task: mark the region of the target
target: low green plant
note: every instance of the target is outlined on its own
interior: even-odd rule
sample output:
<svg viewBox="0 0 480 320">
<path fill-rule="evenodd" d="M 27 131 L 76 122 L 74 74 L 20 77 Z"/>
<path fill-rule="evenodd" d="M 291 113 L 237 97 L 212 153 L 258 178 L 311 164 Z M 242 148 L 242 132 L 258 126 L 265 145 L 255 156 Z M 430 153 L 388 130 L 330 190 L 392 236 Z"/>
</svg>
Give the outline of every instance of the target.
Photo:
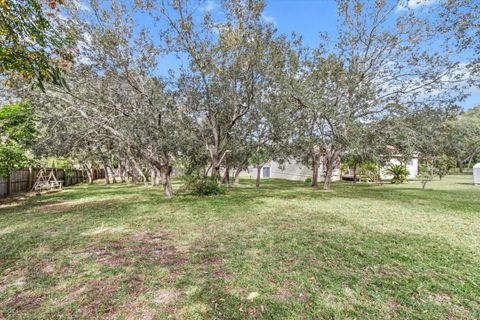
<svg viewBox="0 0 480 320">
<path fill-rule="evenodd" d="M 216 180 L 207 177 L 203 179 L 199 179 L 193 182 L 190 187 L 191 187 L 192 193 L 196 195 L 202 196 L 221 195 L 226 194 L 226 188 L 218 183 Z"/>
<path fill-rule="evenodd" d="M 307 184 L 310 184 L 312 182 L 312 178 L 311 177 L 307 177 L 305 180 L 306 185 Z"/>
<path fill-rule="evenodd" d="M 455 159 L 446 155 L 443 155 L 436 159 L 434 166 L 434 171 L 437 176 L 438 174 L 440 181 L 445 176 L 449 174 L 452 169 L 456 167 L 456 163 Z"/>
<path fill-rule="evenodd" d="M 398 164 L 393 164 L 388 168 L 387 172 L 393 175 L 393 177 L 390 183 L 397 184 L 401 184 L 407 182 L 407 177 L 409 173 L 407 169 L 404 165 Z"/>
<path fill-rule="evenodd" d="M 379 171 L 378 165 L 372 161 L 366 160 L 361 164 L 359 172 L 360 174 L 360 179 L 364 178 L 367 182 L 369 181 L 374 182 L 380 180 Z"/>
</svg>

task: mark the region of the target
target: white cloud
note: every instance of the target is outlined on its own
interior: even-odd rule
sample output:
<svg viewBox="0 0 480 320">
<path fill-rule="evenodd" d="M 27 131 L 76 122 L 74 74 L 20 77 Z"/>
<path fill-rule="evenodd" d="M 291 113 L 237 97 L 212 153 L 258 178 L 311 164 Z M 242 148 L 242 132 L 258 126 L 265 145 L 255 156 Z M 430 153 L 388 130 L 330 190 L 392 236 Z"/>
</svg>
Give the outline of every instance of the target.
<svg viewBox="0 0 480 320">
<path fill-rule="evenodd" d="M 90 12 L 91 10 L 90 6 L 81 0 L 74 0 L 72 1 L 76 8 L 81 11 L 86 11 Z"/>
<path fill-rule="evenodd" d="M 79 2 L 78 7 L 79 10 L 84 11 L 91 11 L 91 8 L 87 5 L 82 2 Z"/>
<path fill-rule="evenodd" d="M 277 26 L 277 23 L 274 17 L 272 16 L 270 16 L 262 14 L 262 19 L 266 22 L 275 26 Z"/>
<path fill-rule="evenodd" d="M 430 6 L 435 4 L 439 2 L 441 0 L 405 0 L 398 4 L 396 11 L 402 11 L 410 9 L 414 10 L 418 8 Z"/>
<path fill-rule="evenodd" d="M 213 0 L 207 0 L 203 6 L 199 7 L 199 10 L 202 12 L 210 12 L 214 10 L 219 7 L 217 3 Z"/>
</svg>

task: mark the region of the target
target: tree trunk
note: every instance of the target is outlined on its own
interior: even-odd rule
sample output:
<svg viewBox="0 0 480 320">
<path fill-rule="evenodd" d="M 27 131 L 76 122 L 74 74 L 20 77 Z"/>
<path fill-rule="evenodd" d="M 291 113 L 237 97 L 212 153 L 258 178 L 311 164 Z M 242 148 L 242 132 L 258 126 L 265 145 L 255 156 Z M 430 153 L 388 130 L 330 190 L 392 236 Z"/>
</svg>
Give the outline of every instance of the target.
<svg viewBox="0 0 480 320">
<path fill-rule="evenodd" d="M 260 186 L 261 170 L 264 167 L 259 164 L 257 164 L 257 171 L 256 184 L 256 188 L 259 188 Z"/>
<path fill-rule="evenodd" d="M 135 168 L 137 172 L 142 178 L 144 185 L 147 186 L 148 184 L 147 179 L 140 166 L 138 162 L 134 160 L 132 160 Z"/>
<path fill-rule="evenodd" d="M 160 172 L 156 167 L 152 166 L 151 173 L 151 182 L 152 186 L 159 186 L 160 182 Z"/>
<path fill-rule="evenodd" d="M 319 166 L 319 160 L 315 154 L 313 154 L 312 159 L 312 163 L 313 171 L 312 176 L 311 187 L 317 187 L 318 185 Z"/>
<path fill-rule="evenodd" d="M 93 173 L 91 169 L 87 165 L 86 167 L 86 171 L 88 182 L 89 184 L 93 184 Z"/>
<path fill-rule="evenodd" d="M 173 190 L 171 182 L 171 180 L 172 166 L 168 165 L 162 165 L 159 169 L 164 189 L 165 197 L 169 198 L 173 196 Z"/>
<path fill-rule="evenodd" d="M 457 159 L 457 161 L 459 169 L 459 173 L 463 173 L 464 167 L 464 163 L 461 159 Z"/>
<path fill-rule="evenodd" d="M 117 183 L 115 170 L 110 166 L 107 167 L 109 171 L 109 176 L 113 177 L 112 178 L 112 182 L 113 184 Z"/>
<path fill-rule="evenodd" d="M 152 186 L 154 186 L 155 176 L 155 171 L 153 167 L 151 167 L 150 170 L 150 182 Z"/>
<path fill-rule="evenodd" d="M 132 171 L 130 167 L 129 160 L 127 159 L 124 160 L 125 166 L 125 178 L 127 182 L 130 181 L 134 183 L 137 183 L 138 180 L 136 176 Z"/>
<path fill-rule="evenodd" d="M 217 180 L 221 179 L 220 178 L 220 165 L 218 164 L 214 164 L 212 167 L 211 171 L 211 175 L 212 179 Z"/>
<path fill-rule="evenodd" d="M 125 175 L 125 169 L 123 165 L 124 164 L 120 164 L 118 169 L 121 182 L 121 183 L 125 183 L 126 182 Z"/>
<path fill-rule="evenodd" d="M 355 163 L 353 169 L 353 183 L 356 183 L 357 181 L 357 163 Z"/>
<path fill-rule="evenodd" d="M 29 167 L 28 170 L 28 190 L 30 191 L 32 189 L 34 181 L 33 183 L 34 176 L 33 178 L 33 172 L 32 167 Z M 65 183 L 67 179 L 65 177 Z"/>
<path fill-rule="evenodd" d="M 103 166 L 105 174 L 105 182 L 106 184 L 110 184 L 109 172 L 108 171 L 108 166 L 105 160 L 102 160 L 103 164 Z"/>
<path fill-rule="evenodd" d="M 227 186 L 230 182 L 230 168 L 228 165 L 225 170 L 224 176 L 223 176 L 222 180 L 222 184 L 227 184 Z"/>
<path fill-rule="evenodd" d="M 323 190 L 330 190 L 331 188 L 332 176 L 333 172 L 334 162 L 337 156 L 338 156 L 338 152 L 330 149 L 331 150 L 327 150 L 327 151 L 324 158 L 325 160 L 325 167 L 326 167 L 324 184 L 323 186 Z"/>
<path fill-rule="evenodd" d="M 239 176 L 243 168 L 241 167 L 240 167 L 236 169 L 234 175 L 234 184 L 239 184 Z"/>
</svg>

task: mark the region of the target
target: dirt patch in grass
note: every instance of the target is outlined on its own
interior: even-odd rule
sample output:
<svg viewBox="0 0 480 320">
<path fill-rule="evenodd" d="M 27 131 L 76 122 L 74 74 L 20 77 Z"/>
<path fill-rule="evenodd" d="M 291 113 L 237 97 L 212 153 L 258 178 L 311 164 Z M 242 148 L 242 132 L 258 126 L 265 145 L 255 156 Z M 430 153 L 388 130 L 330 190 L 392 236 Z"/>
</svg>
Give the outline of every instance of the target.
<svg viewBox="0 0 480 320">
<path fill-rule="evenodd" d="M 282 287 L 278 289 L 275 295 L 275 298 L 282 301 L 286 301 L 292 298 L 293 295 L 292 294 L 288 289 Z"/>
<path fill-rule="evenodd" d="M 75 259 L 80 260 L 91 257 L 95 258 L 97 263 L 105 264 L 111 267 L 134 266 L 140 262 L 147 263 L 153 263 L 165 266 L 176 266 L 183 265 L 187 260 L 185 253 L 176 249 L 178 248 L 170 243 L 174 241 L 168 233 L 141 233 L 127 236 L 118 240 L 113 241 L 106 243 L 103 242 L 91 245 L 84 250 L 73 253 Z"/>
<path fill-rule="evenodd" d="M 79 306 L 76 310 L 74 317 L 92 318 L 99 314 L 107 315 L 114 312 L 116 307 L 113 301 L 116 294 L 120 288 L 119 280 L 115 278 L 109 278 L 111 279 L 91 280 L 85 292 L 80 293 L 79 301 Z"/>
<path fill-rule="evenodd" d="M 180 296 L 180 292 L 176 290 L 170 289 L 160 289 L 155 292 L 153 299 L 154 303 L 158 305 L 167 305 L 173 302 Z"/>
<path fill-rule="evenodd" d="M 71 292 L 61 299 L 59 300 L 54 301 L 53 305 L 60 306 L 64 306 L 71 303 L 78 301 L 82 295 L 88 289 L 84 286 L 76 286 L 70 289 Z"/>
<path fill-rule="evenodd" d="M 97 200 L 96 201 L 90 200 L 88 202 L 84 200 L 59 201 L 50 201 L 46 203 L 44 202 L 39 202 L 31 207 L 40 207 L 43 213 L 67 213 L 73 210 L 95 208 L 104 208 L 118 203 L 118 200 L 112 200 Z"/>
<path fill-rule="evenodd" d="M 17 294 L 3 303 L 0 303 L 0 306 L 6 307 L 4 308 L 14 310 L 14 314 L 17 316 L 27 313 L 31 312 L 40 307 L 40 306 L 45 300 L 45 295 L 40 293 L 36 293 L 31 291 L 22 291 Z"/>
<path fill-rule="evenodd" d="M 442 305 L 441 304 L 449 303 L 451 299 L 451 297 L 447 294 L 436 294 L 429 297 L 431 298 L 431 299 L 434 303 Z"/>
<path fill-rule="evenodd" d="M 17 206 L 21 204 L 22 204 L 23 201 L 33 196 L 35 194 L 33 193 L 24 193 L 26 194 L 21 194 L 9 196 L 8 197 L 0 198 L 0 208 L 2 208 L 4 206 Z"/>
</svg>

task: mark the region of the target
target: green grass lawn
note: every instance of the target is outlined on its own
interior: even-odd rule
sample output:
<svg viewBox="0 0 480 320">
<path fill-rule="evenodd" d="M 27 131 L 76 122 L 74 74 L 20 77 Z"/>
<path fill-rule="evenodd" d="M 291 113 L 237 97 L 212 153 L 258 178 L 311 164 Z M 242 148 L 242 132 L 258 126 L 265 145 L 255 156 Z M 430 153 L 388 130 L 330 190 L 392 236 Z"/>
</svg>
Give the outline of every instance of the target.
<svg viewBox="0 0 480 320">
<path fill-rule="evenodd" d="M 0 318 L 11 319 L 101 318 L 114 319 L 346 319 L 480 319 L 480 187 L 470 186 L 471 176 L 452 176 L 429 184 L 423 191 L 419 182 L 378 186 L 363 184 L 335 183 L 331 193 L 312 189 L 303 183 L 277 180 L 265 181 L 260 191 L 254 188 L 254 181 L 245 180 L 225 196 L 209 197 L 180 196 L 164 200 L 161 190 L 129 185 L 81 185 L 56 193 L 0 204 Z"/>
</svg>

